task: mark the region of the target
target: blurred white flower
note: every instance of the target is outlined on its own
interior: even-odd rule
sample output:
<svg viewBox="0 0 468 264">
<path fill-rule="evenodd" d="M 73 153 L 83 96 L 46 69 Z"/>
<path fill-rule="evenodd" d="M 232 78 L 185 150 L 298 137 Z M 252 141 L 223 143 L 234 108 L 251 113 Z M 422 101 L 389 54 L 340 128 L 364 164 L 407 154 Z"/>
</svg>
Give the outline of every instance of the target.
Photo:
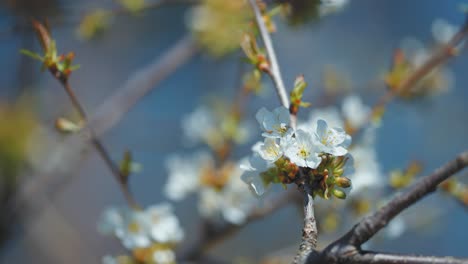
<svg viewBox="0 0 468 264">
<path fill-rule="evenodd" d="M 102 257 L 102 264 L 118 264 L 118 262 L 116 258 L 109 255 L 106 255 Z"/>
<path fill-rule="evenodd" d="M 439 44 L 447 44 L 457 32 L 458 28 L 445 20 L 440 18 L 439 18 L 435 20 L 434 20 L 431 27 L 432 34 L 435 41 Z"/>
<path fill-rule="evenodd" d="M 313 169 L 317 168 L 321 161 L 321 159 L 318 155 L 319 151 L 313 141 L 313 137 L 311 133 L 300 129 L 295 132 L 295 137 L 291 137 L 285 144 L 285 155 L 289 158 L 291 162 L 295 163 L 297 166 L 313 168 Z"/>
<path fill-rule="evenodd" d="M 357 145 L 352 148 L 349 151 L 353 158 L 354 162 L 354 173 L 348 176 L 352 182 L 352 190 L 349 195 L 359 194 L 363 191 L 367 189 L 374 189 L 378 188 L 382 186 L 383 176 L 381 170 L 380 165 L 377 160 L 377 155 L 375 149 L 370 144 L 369 146 L 363 145 Z"/>
<path fill-rule="evenodd" d="M 181 241 L 184 237 L 184 233 L 180 226 L 178 218 L 173 214 L 173 209 L 171 205 L 167 203 L 162 203 L 164 204 L 150 206 L 146 209 L 145 213 L 148 218 L 149 224 L 149 232 L 153 240 L 162 243 L 177 243 Z"/>
<path fill-rule="evenodd" d="M 284 107 L 279 107 L 270 112 L 266 108 L 262 108 L 256 113 L 256 118 L 261 128 L 265 132 L 261 135 L 265 137 L 276 138 L 280 138 L 289 134 L 293 131 L 290 126 L 290 114 L 288 109 Z"/>
<path fill-rule="evenodd" d="M 124 225 L 124 220 L 121 209 L 115 207 L 111 207 L 104 210 L 98 223 L 98 231 L 102 233 L 102 234 L 111 235 L 117 235 L 118 232 L 122 232 L 122 229 Z"/>
<path fill-rule="evenodd" d="M 167 250 L 162 249 L 164 250 L 156 250 L 153 254 L 152 258 L 153 258 L 154 263 L 161 264 L 172 264 L 176 263 L 176 257 L 173 251 L 165 249 Z"/>
<path fill-rule="evenodd" d="M 152 242 L 149 236 L 148 231 L 148 220 L 146 216 L 144 211 L 127 210 L 123 212 L 124 216 L 124 225 L 121 230 L 118 229 L 115 233 L 116 235 L 121 241 L 125 248 L 130 250 L 136 248 L 144 248 L 150 246 Z"/>
<path fill-rule="evenodd" d="M 385 234 L 387 238 L 394 239 L 399 237 L 406 231 L 407 227 L 407 225 L 403 216 L 398 216 L 396 217 L 390 221 L 385 230 Z"/>
<path fill-rule="evenodd" d="M 253 191 L 258 195 L 262 195 L 265 191 L 265 185 L 260 175 L 260 174 L 268 169 L 269 165 L 264 159 L 257 154 L 253 154 L 249 159 L 243 159 L 241 162 L 240 167 L 243 171 L 241 178 L 244 182 L 248 184 Z"/>
<path fill-rule="evenodd" d="M 202 152 L 198 152 L 193 155 L 193 157 L 183 157 L 176 155 L 170 156 L 166 161 L 166 166 L 169 175 L 168 180 L 164 188 L 164 193 L 169 199 L 177 201 L 181 200 L 190 194 L 196 191 L 200 186 L 200 168 L 207 162 L 211 162 L 211 158 L 209 154 Z"/>
<path fill-rule="evenodd" d="M 317 121 L 320 119 L 326 120 L 329 125 L 333 127 L 344 127 L 344 121 L 340 114 L 340 113 L 336 107 L 330 107 L 332 106 L 324 108 L 319 109 L 315 109 L 310 112 L 309 118 L 306 122 L 302 122 L 302 124 L 299 124 L 298 128 L 301 129 L 309 131 L 316 131 L 317 129 Z"/>
<path fill-rule="evenodd" d="M 193 111 L 193 112 L 186 116 L 182 120 L 182 127 L 184 135 L 188 139 L 191 144 L 195 144 L 201 142 L 207 142 L 207 135 L 210 135 L 212 131 L 216 131 L 216 125 L 215 116 L 209 108 L 205 106 L 200 106 Z"/>
<path fill-rule="evenodd" d="M 265 160 L 269 162 L 274 162 L 280 158 L 283 154 L 283 150 L 282 149 L 275 138 L 265 138 L 264 142 L 260 142 L 258 146 L 258 154 Z"/>
<path fill-rule="evenodd" d="M 98 229 L 102 232 L 113 235 L 119 238 L 124 247 L 130 250 L 137 248 L 147 248 L 154 244 L 175 244 L 179 242 L 183 239 L 183 232 L 176 217 L 173 213 L 172 208 L 168 203 L 150 206 L 145 210 L 138 210 L 123 208 L 119 209 L 113 208 L 105 210 L 102 215 L 98 223 Z M 110 262 L 110 257 L 106 259 Z"/>
<path fill-rule="evenodd" d="M 350 126 L 354 129 L 358 129 L 362 127 L 367 122 L 371 109 L 367 106 L 363 104 L 361 98 L 355 95 L 348 96 L 343 100 L 342 107 L 342 112 L 345 119 Z"/>
<path fill-rule="evenodd" d="M 351 141 L 351 137 L 341 128 L 333 128 L 329 127 L 326 121 L 320 119 L 317 122 L 317 129 L 315 135 L 314 140 L 318 147 L 319 151 L 331 154 L 335 156 L 343 156 L 348 152 L 346 148 L 350 145 Z"/>
<path fill-rule="evenodd" d="M 243 224 L 250 210 L 256 204 L 257 199 L 250 191 L 240 177 L 242 171 L 238 166 L 232 173 L 230 179 L 222 190 L 216 190 L 212 188 L 204 188 L 200 191 L 199 210 L 204 217 L 211 218 L 217 218 L 221 217 L 228 222 L 236 225 Z"/>
<path fill-rule="evenodd" d="M 321 3 L 319 8 L 319 12 L 321 16 L 327 15 L 330 14 L 341 11 L 344 7 L 348 4 L 349 0 L 321 0 Z"/>
</svg>

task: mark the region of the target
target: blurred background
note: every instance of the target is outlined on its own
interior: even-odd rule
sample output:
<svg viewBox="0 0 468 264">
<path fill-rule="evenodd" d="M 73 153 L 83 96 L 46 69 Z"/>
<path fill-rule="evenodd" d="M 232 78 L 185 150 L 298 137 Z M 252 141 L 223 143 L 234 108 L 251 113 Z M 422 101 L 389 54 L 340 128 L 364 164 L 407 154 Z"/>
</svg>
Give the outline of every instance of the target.
<svg viewBox="0 0 468 264">
<path fill-rule="evenodd" d="M 160 56 L 190 31 L 189 11 L 194 4 L 169 4 L 134 15 L 124 14 L 115 16 L 107 29 L 95 38 L 87 40 L 76 32 L 86 12 L 100 8 L 113 8 L 117 5 L 110 0 L 90 1 L 45 0 L 41 1 L 4 0 L 0 7 L 0 111 L 7 108 L 22 109 L 0 115 L 0 129 L 10 128 L 0 146 L 4 150 L 14 144 L 19 149 L 27 148 L 27 165 L 1 161 L 0 166 L 12 168 L 0 170 L 5 175 L 15 175 L 18 179 L 1 181 L 3 187 L 22 184 L 38 175 L 35 171 L 66 137 L 54 131 L 55 118 L 73 114 L 68 98 L 59 83 L 46 72 L 40 72 L 40 63 L 20 54 L 19 49 L 39 51 L 40 47 L 28 22 L 30 17 L 49 18 L 53 34 L 60 52 L 75 51 L 75 63 L 82 65 L 69 77 L 75 92 L 90 115 L 136 71 Z M 386 89 L 383 77 L 390 67 L 395 49 L 401 46 L 402 40 L 411 37 L 429 45 L 433 40 L 431 26 L 436 19 L 441 18 L 454 25 L 461 25 L 465 20 L 459 6 L 468 1 L 440 0 L 353 0 L 340 12 L 297 26 L 291 26 L 280 15 L 274 18 L 277 29 L 273 39 L 286 85 L 290 88 L 297 75 L 303 74 L 309 83 L 304 100 L 312 103 L 312 108 L 332 104 L 340 105 L 342 96 L 326 101 L 326 73 L 332 71 L 340 86 L 346 87 L 345 93 L 359 94 L 366 105 L 373 105 Z M 124 204 L 124 199 L 116 183 L 93 149 L 84 150 L 79 160 L 58 162 L 67 181 L 49 187 L 41 206 L 5 226 L 0 249 L 0 263 L 98 263 L 103 255 L 124 252 L 117 240 L 97 233 L 96 224 L 102 211 L 112 205 Z M 193 153 L 196 149 L 187 147 L 183 142 L 182 119 L 210 97 L 233 98 L 238 88 L 240 51 L 221 57 L 213 57 L 202 50 L 133 107 L 119 123 L 101 137 L 114 160 L 120 160 L 125 149 L 130 149 L 135 160 L 143 166 L 143 170 L 131 178 L 131 189 L 144 206 L 168 200 L 161 192 L 167 179 L 165 160 L 171 153 Z M 444 92 L 414 100 L 393 100 L 387 108 L 376 138 L 377 157 L 384 175 L 395 169 L 406 167 L 411 160 L 419 160 L 423 165 L 422 175 L 427 174 L 468 148 L 468 105 L 467 76 L 468 56 L 464 50 L 457 57 L 449 61 L 448 68 L 453 79 Z M 369 247 L 374 250 L 435 255 L 467 256 L 467 208 L 445 193 L 436 192 L 405 213 L 411 224 L 396 238 L 384 237 L 375 239 Z M 257 262 L 265 256 L 285 248 L 295 248 L 299 241 L 302 219 L 300 212 L 295 206 L 289 206 L 262 220 L 248 225 L 240 232 L 215 248 L 211 254 L 227 260 Z M 270 109 L 279 105 L 270 80 L 263 78 L 264 88 L 259 96 L 252 97 L 246 106 L 247 118 L 255 125 L 254 114 L 262 105 Z M 175 204 L 175 211 L 186 233 L 191 234 L 198 224 L 197 199 L 186 199 Z M 254 129 L 254 138 L 236 149 L 233 156 L 238 159 L 249 153 L 250 145 L 261 137 Z M 319 237 L 323 244 L 339 236 L 342 231 Z M 18 138 L 23 134 L 34 139 L 24 144 Z M 2 191 L 7 201 L 15 192 Z M 299 113 L 306 119 L 308 110 Z"/>
</svg>

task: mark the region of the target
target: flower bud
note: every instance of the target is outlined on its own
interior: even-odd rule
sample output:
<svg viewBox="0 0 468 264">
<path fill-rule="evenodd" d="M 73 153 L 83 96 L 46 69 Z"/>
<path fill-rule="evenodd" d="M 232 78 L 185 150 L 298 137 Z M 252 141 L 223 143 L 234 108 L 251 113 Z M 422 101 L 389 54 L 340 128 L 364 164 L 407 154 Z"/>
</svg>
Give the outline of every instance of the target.
<svg viewBox="0 0 468 264">
<path fill-rule="evenodd" d="M 55 123 L 55 127 L 61 132 L 66 133 L 72 133 L 77 132 L 83 127 L 79 124 L 77 124 L 65 118 L 58 118 Z"/>
<path fill-rule="evenodd" d="M 345 199 L 346 197 L 346 193 L 344 191 L 337 189 L 333 189 L 332 192 L 332 194 L 336 197 L 340 199 Z"/>
<path fill-rule="evenodd" d="M 339 178 L 335 178 L 335 182 L 337 186 L 344 188 L 347 188 L 351 186 L 351 180 L 345 177 L 337 177 Z"/>
</svg>

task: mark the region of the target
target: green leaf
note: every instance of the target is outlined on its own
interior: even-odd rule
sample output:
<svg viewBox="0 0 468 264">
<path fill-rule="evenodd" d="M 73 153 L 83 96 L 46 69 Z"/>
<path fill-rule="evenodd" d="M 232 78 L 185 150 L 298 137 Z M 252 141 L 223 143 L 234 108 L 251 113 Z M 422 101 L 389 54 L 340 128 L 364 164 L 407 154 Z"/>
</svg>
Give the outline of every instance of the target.
<svg viewBox="0 0 468 264">
<path fill-rule="evenodd" d="M 25 49 L 20 49 L 20 53 L 29 57 L 33 59 L 39 60 L 40 61 L 44 61 L 43 57 L 36 53 L 32 51 Z"/>
</svg>

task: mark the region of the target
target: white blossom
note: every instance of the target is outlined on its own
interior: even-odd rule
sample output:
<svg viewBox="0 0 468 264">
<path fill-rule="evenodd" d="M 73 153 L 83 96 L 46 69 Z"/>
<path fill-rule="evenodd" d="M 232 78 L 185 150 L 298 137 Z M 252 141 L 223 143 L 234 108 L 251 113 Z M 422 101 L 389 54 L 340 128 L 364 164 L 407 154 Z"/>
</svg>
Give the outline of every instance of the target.
<svg viewBox="0 0 468 264">
<path fill-rule="evenodd" d="M 124 225 L 121 230 L 116 231 L 116 236 L 120 239 L 125 248 L 130 250 L 136 248 L 144 248 L 150 246 L 152 241 L 148 234 L 148 223 L 147 218 L 144 211 L 126 210 L 128 211 L 123 212 L 125 219 Z"/>
<path fill-rule="evenodd" d="M 256 146 L 258 154 L 265 160 L 269 162 L 274 162 L 280 158 L 283 154 L 283 151 L 280 145 L 278 144 L 277 139 L 273 138 L 265 138 L 264 142 L 261 142 Z"/>
<path fill-rule="evenodd" d="M 457 27 L 451 24 L 450 23 L 443 19 L 437 18 L 432 24 L 431 28 L 433 37 L 435 41 L 439 44 L 447 44 L 457 32 L 458 31 Z"/>
<path fill-rule="evenodd" d="M 367 189 L 376 189 L 380 187 L 383 180 L 383 176 L 381 170 L 380 165 L 377 160 L 377 155 L 375 149 L 370 145 L 367 146 L 362 144 L 354 146 L 350 151 L 354 161 L 354 173 L 348 176 L 352 182 L 352 188 L 351 195 L 356 193 L 358 194 Z"/>
<path fill-rule="evenodd" d="M 348 96 L 343 100 L 342 107 L 342 112 L 345 119 L 351 127 L 357 129 L 362 127 L 367 122 L 371 109 L 367 106 L 363 104 L 361 98 L 355 95 Z"/>
<path fill-rule="evenodd" d="M 207 162 L 211 162 L 211 158 L 208 153 L 198 152 L 192 157 L 183 157 L 176 155 L 170 156 L 166 161 L 166 166 L 169 173 L 168 181 L 164 188 L 164 193 L 169 199 L 177 201 L 181 200 L 190 194 L 196 191 L 200 186 L 200 172 L 201 166 Z"/>
<path fill-rule="evenodd" d="M 339 128 L 333 128 L 329 127 L 326 121 L 320 119 L 317 122 L 317 129 L 315 135 L 314 140 L 318 147 L 319 151 L 331 154 L 337 156 L 344 156 L 347 152 L 347 148 L 351 142 L 351 138 L 343 129 Z"/>
<path fill-rule="evenodd" d="M 98 223 L 98 231 L 102 233 L 107 235 L 111 234 L 113 235 L 117 235 L 116 232 L 121 232 L 122 228 L 124 225 L 124 219 L 122 213 L 120 209 L 115 207 L 110 207 L 105 210 L 102 214 L 99 222 Z"/>
<path fill-rule="evenodd" d="M 173 251 L 171 250 L 165 249 L 167 250 L 157 250 L 154 252 L 152 257 L 154 262 L 158 264 L 171 264 L 176 263 L 176 257 Z"/>
<path fill-rule="evenodd" d="M 183 239 L 184 235 L 183 231 L 180 227 L 179 221 L 177 217 L 173 214 L 173 209 L 171 205 L 167 203 L 164 203 L 159 205 L 154 205 L 147 208 L 145 212 L 148 218 L 149 224 L 149 232 L 153 240 L 162 243 L 175 243 L 179 242 Z"/>
<path fill-rule="evenodd" d="M 108 255 L 106 255 L 102 257 L 102 264 L 118 264 L 118 262 L 116 258 L 112 256 Z"/>
<path fill-rule="evenodd" d="M 207 135 L 212 134 L 211 132 L 216 130 L 216 125 L 215 116 L 209 108 L 205 106 L 201 106 L 197 108 L 193 112 L 186 116 L 182 120 L 182 126 L 183 132 L 185 136 L 191 144 L 195 144 L 201 142 L 207 142 Z"/>
<path fill-rule="evenodd" d="M 399 237 L 406 231 L 407 227 L 404 217 L 400 216 L 398 216 L 391 220 L 385 230 L 385 234 L 387 238 L 394 239 Z"/>
<path fill-rule="evenodd" d="M 338 12 L 339 11 L 340 11 L 348 4 L 349 0 L 321 0 L 321 2 L 319 8 L 319 12 L 321 16 L 322 16 Z"/>
<path fill-rule="evenodd" d="M 268 169 L 269 165 L 266 161 L 257 154 L 253 154 L 249 159 L 245 159 L 241 162 L 240 167 L 243 171 L 241 178 L 244 182 L 248 184 L 253 191 L 258 195 L 262 195 L 265 191 L 265 185 L 262 178 L 261 178 L 260 174 Z"/>
<path fill-rule="evenodd" d="M 172 208 L 168 203 L 150 206 L 145 210 L 137 210 L 125 208 L 118 209 L 112 208 L 104 211 L 98 224 L 98 229 L 108 234 L 112 234 L 119 238 L 124 247 L 130 250 L 137 248 L 145 248 L 150 246 L 155 243 L 167 244 L 168 243 L 175 244 L 179 242 L 183 239 L 183 232 L 176 217 L 173 213 Z"/>
<path fill-rule="evenodd" d="M 199 205 L 199 209 L 202 215 L 209 218 L 214 218 L 221 217 L 228 222 L 236 225 L 243 224 L 251 208 L 256 204 L 257 200 L 255 196 L 253 196 L 249 189 L 240 178 L 242 171 L 239 167 L 232 172 L 229 180 L 222 190 L 216 190 L 212 188 L 203 188 L 200 192 Z"/>
<path fill-rule="evenodd" d="M 329 107 L 319 109 L 315 109 L 310 112 L 309 118 L 307 122 L 303 122 L 297 127 L 300 129 L 312 131 L 316 131 L 317 129 L 317 121 L 320 119 L 326 120 L 329 125 L 333 127 L 344 127 L 344 121 L 340 113 L 336 107 L 331 106 Z"/>
<path fill-rule="evenodd" d="M 284 107 L 279 107 L 270 112 L 266 108 L 262 108 L 256 113 L 256 118 L 261 128 L 265 132 L 261 135 L 265 137 L 276 138 L 280 138 L 286 136 L 292 132 L 290 125 L 290 114 L 288 109 Z"/>
<path fill-rule="evenodd" d="M 291 137 L 285 144 L 285 154 L 290 160 L 292 162 L 301 167 L 317 168 L 321 161 L 321 159 L 318 155 L 318 151 L 317 146 L 313 143 L 312 133 L 300 129 L 295 132 L 295 137 Z"/>
</svg>

